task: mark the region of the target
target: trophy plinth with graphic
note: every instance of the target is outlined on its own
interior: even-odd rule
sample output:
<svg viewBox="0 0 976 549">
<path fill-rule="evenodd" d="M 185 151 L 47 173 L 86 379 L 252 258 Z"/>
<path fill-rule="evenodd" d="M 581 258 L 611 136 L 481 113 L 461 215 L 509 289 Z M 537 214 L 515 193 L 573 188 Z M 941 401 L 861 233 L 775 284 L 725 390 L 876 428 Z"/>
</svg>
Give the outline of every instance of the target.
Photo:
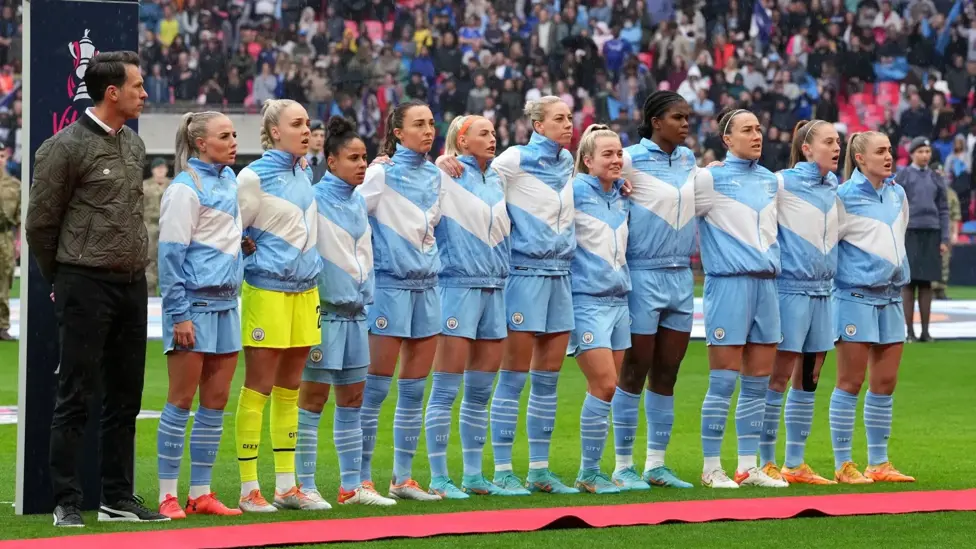
<svg viewBox="0 0 976 549">
<path fill-rule="evenodd" d="M 24 156 L 22 176 L 25 183 L 30 182 L 34 156 L 41 143 L 77 120 L 91 104 L 91 97 L 84 81 L 85 72 L 99 51 L 138 50 L 139 30 L 139 3 L 130 1 L 64 0 L 33 0 L 24 3 L 23 27 L 24 93 L 24 140 L 30 149 Z M 20 343 L 16 507 L 17 514 L 50 513 L 54 505 L 48 468 L 50 431 L 57 386 L 59 359 L 57 325 L 50 296 L 51 284 L 44 281 L 25 244 L 22 253 Z M 100 497 L 100 478 L 98 432 L 101 408 L 100 395 L 92 395 L 84 444 L 84 457 L 79 468 L 86 510 L 97 508 Z M 27 212 L 29 193 L 23 192 L 22 211 Z"/>
</svg>

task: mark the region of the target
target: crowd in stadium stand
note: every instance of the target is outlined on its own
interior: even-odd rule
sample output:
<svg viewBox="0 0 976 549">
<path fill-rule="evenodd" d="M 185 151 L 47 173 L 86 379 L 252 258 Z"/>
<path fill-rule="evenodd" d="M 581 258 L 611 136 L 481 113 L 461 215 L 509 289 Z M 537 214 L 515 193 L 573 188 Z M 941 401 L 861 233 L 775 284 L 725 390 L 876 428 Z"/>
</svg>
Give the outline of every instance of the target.
<svg viewBox="0 0 976 549">
<path fill-rule="evenodd" d="M 500 152 L 512 144 L 526 142 L 531 131 L 520 113 L 526 99 L 546 94 L 559 95 L 574 108 L 578 133 L 595 120 L 609 120 L 631 142 L 635 141 L 641 102 L 654 89 L 669 88 L 686 96 L 694 108 L 696 129 L 688 143 L 704 162 L 724 156 L 713 115 L 731 101 L 760 113 L 768 132 L 762 162 L 773 171 L 786 166 L 792 127 L 797 120 L 814 116 L 836 123 L 843 134 L 874 126 L 891 135 L 900 167 L 908 164 L 907 145 L 914 136 L 931 138 L 936 160 L 966 206 L 972 207 L 972 162 L 976 128 L 972 118 L 976 69 L 976 7 L 969 0 L 606 0 L 428 0 L 321 0 L 146 0 L 141 3 L 142 53 L 151 108 L 177 113 L 211 104 L 256 112 L 266 98 L 284 97 L 302 101 L 319 120 L 339 113 L 355 120 L 375 153 L 388 107 L 408 97 L 429 101 L 444 131 L 453 114 L 483 113 L 497 124 Z M 20 8 L 8 2 L 0 15 L 0 91 L 6 98 L 0 107 L 0 139 L 14 150 L 12 162 L 19 162 Z M 964 219 L 974 215 L 964 206 Z"/>
</svg>

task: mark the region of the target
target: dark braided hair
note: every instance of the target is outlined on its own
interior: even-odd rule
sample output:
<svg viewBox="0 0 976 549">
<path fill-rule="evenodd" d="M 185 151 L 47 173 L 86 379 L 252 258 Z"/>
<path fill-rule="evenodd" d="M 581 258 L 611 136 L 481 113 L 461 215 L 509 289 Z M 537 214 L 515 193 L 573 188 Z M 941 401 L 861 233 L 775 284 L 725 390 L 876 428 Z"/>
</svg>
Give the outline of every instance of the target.
<svg viewBox="0 0 976 549">
<path fill-rule="evenodd" d="M 648 96 L 643 105 L 643 119 L 638 129 L 638 134 L 644 138 L 650 139 L 653 134 L 653 125 L 652 120 L 655 118 L 662 118 L 673 105 L 685 101 L 681 95 L 675 92 L 667 90 L 659 90 Z"/>
<path fill-rule="evenodd" d="M 386 128 L 384 141 L 379 155 L 385 155 L 391 158 L 396 152 L 396 145 L 399 144 L 399 140 L 394 133 L 394 129 L 403 129 L 403 126 L 406 113 L 413 107 L 428 107 L 427 103 L 417 100 L 409 100 L 401 103 L 391 110 L 386 121 Z"/>
<path fill-rule="evenodd" d="M 333 156 L 338 156 L 339 152 L 349 141 L 361 138 L 356 131 L 355 126 L 353 122 L 341 116 L 334 116 L 329 119 L 325 129 L 325 137 L 324 150 L 326 157 Z"/>
</svg>

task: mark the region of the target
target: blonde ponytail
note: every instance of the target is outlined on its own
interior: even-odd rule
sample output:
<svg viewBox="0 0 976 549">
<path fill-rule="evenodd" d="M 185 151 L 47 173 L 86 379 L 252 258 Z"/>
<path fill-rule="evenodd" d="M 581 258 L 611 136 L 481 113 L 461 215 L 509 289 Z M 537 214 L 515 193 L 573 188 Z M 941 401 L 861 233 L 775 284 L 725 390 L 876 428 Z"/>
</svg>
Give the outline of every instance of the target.
<svg viewBox="0 0 976 549">
<path fill-rule="evenodd" d="M 460 148 L 458 144 L 458 139 L 460 135 L 460 129 L 470 115 L 463 115 L 461 116 L 456 116 L 452 121 L 446 135 L 445 150 L 445 154 L 449 156 L 460 156 L 461 154 Z"/>
<path fill-rule="evenodd" d="M 198 113 L 189 112 L 183 115 L 181 122 L 176 135 L 174 169 L 175 173 L 185 172 L 189 174 L 198 190 L 202 190 L 202 186 L 198 175 L 189 164 L 189 159 L 199 154 L 196 143 L 198 139 L 206 138 L 207 132 L 207 127 L 212 119 L 226 115 L 215 111 L 207 111 Z"/>
</svg>

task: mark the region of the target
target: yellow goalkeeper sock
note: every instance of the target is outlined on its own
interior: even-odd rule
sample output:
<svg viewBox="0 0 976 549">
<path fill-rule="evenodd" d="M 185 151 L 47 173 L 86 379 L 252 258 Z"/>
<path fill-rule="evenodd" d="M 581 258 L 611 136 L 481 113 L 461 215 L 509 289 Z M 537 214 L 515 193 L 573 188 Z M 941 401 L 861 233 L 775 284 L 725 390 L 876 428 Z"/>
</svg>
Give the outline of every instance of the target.
<svg viewBox="0 0 976 549">
<path fill-rule="evenodd" d="M 276 487 L 279 493 L 284 493 L 295 486 L 295 452 L 298 428 L 298 391 L 275 386 L 272 390 L 271 397 L 270 417 L 271 437 L 273 447 L 276 478 Z"/>
<path fill-rule="evenodd" d="M 260 444 L 264 409 L 268 396 L 242 386 L 236 414 L 235 430 L 241 483 L 258 482 L 257 463 L 258 453 Z"/>
</svg>

